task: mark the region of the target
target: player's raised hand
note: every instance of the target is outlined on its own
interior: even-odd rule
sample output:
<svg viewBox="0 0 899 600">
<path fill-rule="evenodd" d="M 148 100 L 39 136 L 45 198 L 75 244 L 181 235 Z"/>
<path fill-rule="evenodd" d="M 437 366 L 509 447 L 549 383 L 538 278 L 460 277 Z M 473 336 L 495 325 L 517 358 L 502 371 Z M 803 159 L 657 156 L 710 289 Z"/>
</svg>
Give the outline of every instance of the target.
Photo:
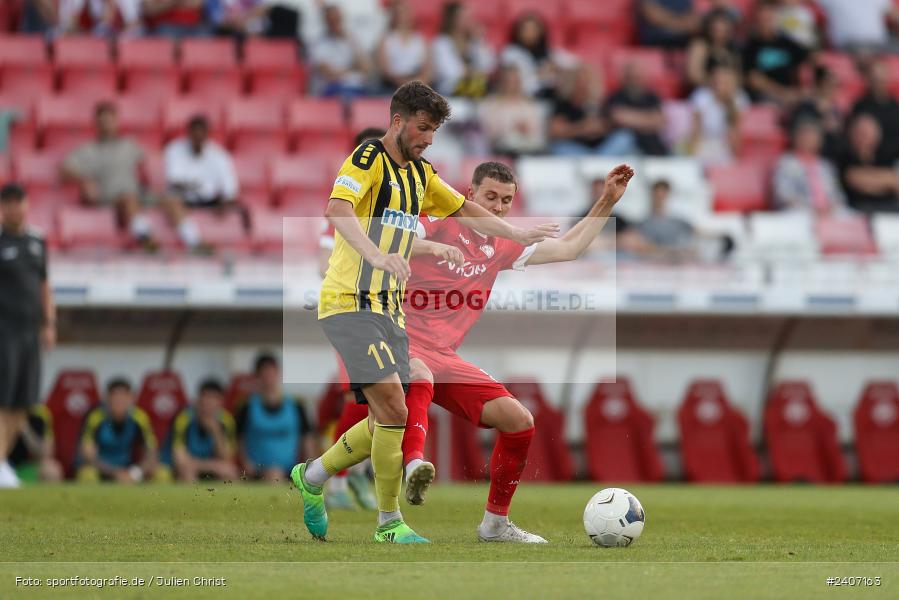
<svg viewBox="0 0 899 600">
<path fill-rule="evenodd" d="M 635 173 L 632 167 L 626 164 L 621 164 L 612 169 L 606 177 L 603 193 L 605 197 L 613 202 L 617 202 L 623 195 L 629 182 Z"/>
<path fill-rule="evenodd" d="M 411 274 L 411 269 L 407 260 L 400 254 L 396 253 L 386 254 L 380 253 L 372 262 L 372 266 L 394 275 L 401 281 L 407 281 Z"/>
<path fill-rule="evenodd" d="M 432 248 L 432 254 L 439 259 L 458 265 L 464 264 L 465 260 L 462 251 L 457 247 L 445 244 L 437 243 L 433 243 Z"/>
<path fill-rule="evenodd" d="M 521 229 L 516 237 L 515 241 L 526 246 L 541 242 L 548 238 L 553 238 L 557 237 L 561 226 L 557 223 L 547 223 L 525 230 Z"/>
</svg>

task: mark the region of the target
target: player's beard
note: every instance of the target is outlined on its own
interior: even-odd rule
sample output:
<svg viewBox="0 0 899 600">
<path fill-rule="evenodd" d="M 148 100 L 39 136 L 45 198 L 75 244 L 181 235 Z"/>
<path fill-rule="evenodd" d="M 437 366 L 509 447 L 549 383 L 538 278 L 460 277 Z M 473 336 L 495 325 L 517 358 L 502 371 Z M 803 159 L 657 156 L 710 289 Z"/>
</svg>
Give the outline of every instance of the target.
<svg viewBox="0 0 899 600">
<path fill-rule="evenodd" d="M 404 139 L 404 135 L 407 125 L 404 124 L 402 130 L 396 135 L 395 142 L 403 160 L 413 162 L 415 158 L 412 153 L 412 149 L 407 146 Z"/>
</svg>

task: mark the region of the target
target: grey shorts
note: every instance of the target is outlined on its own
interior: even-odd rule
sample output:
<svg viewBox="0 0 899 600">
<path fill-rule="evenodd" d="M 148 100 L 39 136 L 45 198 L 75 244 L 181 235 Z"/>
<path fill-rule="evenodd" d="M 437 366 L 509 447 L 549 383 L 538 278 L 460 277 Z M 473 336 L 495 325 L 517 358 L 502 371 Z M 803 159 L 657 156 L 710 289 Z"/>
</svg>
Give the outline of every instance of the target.
<svg viewBox="0 0 899 600">
<path fill-rule="evenodd" d="M 13 410 L 19 409 L 26 410 L 39 402 L 40 368 L 40 344 L 37 329 L 24 331 L 0 326 L 0 409 Z"/>
</svg>

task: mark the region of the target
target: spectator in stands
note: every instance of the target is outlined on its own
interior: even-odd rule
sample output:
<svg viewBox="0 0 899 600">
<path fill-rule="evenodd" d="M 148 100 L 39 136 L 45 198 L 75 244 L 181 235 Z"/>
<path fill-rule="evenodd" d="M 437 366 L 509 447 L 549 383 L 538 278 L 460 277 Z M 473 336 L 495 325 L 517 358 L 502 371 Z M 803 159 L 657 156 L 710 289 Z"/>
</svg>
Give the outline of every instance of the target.
<svg viewBox="0 0 899 600">
<path fill-rule="evenodd" d="M 193 407 L 186 409 L 175 418 L 172 431 L 172 456 L 178 480 L 193 482 L 199 479 L 215 478 L 230 481 L 237 480 L 238 472 L 234 459 L 236 448 L 236 427 L 234 419 L 223 407 L 225 391 L 221 383 L 214 379 L 208 379 L 201 383 L 198 396 Z"/>
<path fill-rule="evenodd" d="M 809 119 L 800 120 L 794 127 L 791 150 L 782 155 L 776 165 L 773 177 L 773 202 L 776 209 L 783 210 L 798 210 L 813 213 L 820 216 L 833 214 L 845 209 L 846 201 L 836 170 L 821 154 L 823 143 L 823 133 L 819 122 Z"/>
<path fill-rule="evenodd" d="M 688 82 L 694 87 L 699 87 L 707 83 L 711 71 L 716 67 L 723 64 L 739 67 L 740 61 L 740 50 L 736 37 L 736 22 L 729 11 L 722 9 L 718 9 L 709 12 L 703 17 L 701 34 L 693 39 L 687 49 L 687 59 L 686 70 Z"/>
<path fill-rule="evenodd" d="M 325 96 L 339 96 L 350 97 L 369 93 L 369 78 L 371 71 L 371 62 L 354 38 L 345 29 L 341 9 L 335 5 L 326 5 L 323 10 L 326 27 L 326 34 L 309 45 L 309 59 L 312 70 L 311 86 L 314 93 Z"/>
<path fill-rule="evenodd" d="M 638 9 L 638 38 L 641 45 L 654 46 L 661 46 L 671 48 L 682 48 L 686 46 L 691 36 L 698 31 L 700 24 L 700 16 L 694 9 L 693 0 L 639 0 Z"/>
<path fill-rule="evenodd" d="M 839 162 L 840 174 L 850 207 L 866 213 L 879 212 L 899 212 L 899 176 L 896 166 L 897 155 L 892 144 L 883 143 L 881 128 L 874 116 L 864 113 L 860 113 L 852 118 L 848 128 L 849 147 L 843 153 Z"/>
<path fill-rule="evenodd" d="M 610 125 L 614 130 L 613 134 L 618 136 L 627 135 L 632 138 L 635 149 L 642 153 L 652 155 L 665 155 L 668 151 L 662 137 L 666 122 L 660 98 L 646 86 L 645 76 L 635 64 L 627 64 L 624 69 L 621 88 L 609 97 L 605 109 Z"/>
<path fill-rule="evenodd" d="M 651 188 L 651 215 L 637 225 L 637 229 L 647 243 L 640 255 L 647 258 L 663 258 L 669 260 L 681 260 L 690 258 L 694 256 L 695 232 L 693 226 L 684 220 L 670 214 L 668 204 L 671 191 L 670 183 L 666 180 L 662 179 L 654 182 Z"/>
<path fill-rule="evenodd" d="M 780 0 L 778 11 L 778 21 L 781 31 L 793 41 L 810 51 L 815 50 L 818 46 L 818 33 L 815 13 L 809 6 L 807 0 Z"/>
<path fill-rule="evenodd" d="M 26 481 L 31 480 L 47 481 L 51 482 L 60 481 L 63 477 L 63 470 L 61 464 L 55 458 L 54 438 L 51 414 L 43 404 L 38 404 L 32 408 L 28 415 L 27 421 L 10 453 L 9 461 L 21 479 Z"/>
<path fill-rule="evenodd" d="M 233 35 L 240 38 L 265 34 L 269 28 L 269 14 L 275 4 L 270 0 L 205 0 L 205 11 L 208 20 L 215 29 L 216 33 Z"/>
<path fill-rule="evenodd" d="M 248 479 L 261 479 L 272 482 L 286 480 L 293 465 L 297 463 L 301 456 L 316 456 L 311 424 L 301 403 L 281 390 L 281 371 L 277 360 L 272 354 L 262 354 L 256 359 L 255 370 L 260 383 L 260 392 L 252 395 L 240 409 L 237 416 L 237 430 L 239 439 L 241 468 Z"/>
<path fill-rule="evenodd" d="M 26 32 L 51 32 L 58 35 L 71 34 L 92 33 L 96 35 L 109 35 L 117 33 L 138 34 L 141 28 L 140 15 L 140 0 L 31 0 L 26 6 L 23 28 Z"/>
<path fill-rule="evenodd" d="M 841 150 L 843 142 L 843 134 L 844 112 L 837 100 L 838 83 L 831 70 L 823 66 L 817 65 L 814 70 L 814 78 L 813 85 L 806 97 L 793 111 L 788 119 L 788 126 L 791 131 L 799 121 L 805 119 L 813 119 L 820 123 L 824 139 L 822 150 L 822 155 L 831 160 L 835 160 Z"/>
<path fill-rule="evenodd" d="M 731 161 L 739 150 L 740 134 L 740 116 L 750 105 L 749 98 L 739 86 L 739 76 L 734 68 L 725 64 L 721 64 L 713 68 L 708 85 L 694 91 L 690 98 L 690 103 L 693 109 L 693 125 L 688 144 L 689 152 L 705 164 L 727 162 Z"/>
<path fill-rule="evenodd" d="M 167 195 L 163 200 L 163 207 L 172 223 L 177 227 L 180 236 L 185 245 L 193 249 L 199 249 L 203 247 L 199 231 L 187 212 L 188 208 L 223 208 L 233 206 L 238 192 L 237 176 L 230 156 L 226 150 L 209 138 L 209 123 L 205 116 L 197 115 L 188 122 L 188 136 L 173 140 L 166 146 L 164 155 Z"/>
<path fill-rule="evenodd" d="M 545 147 L 544 112 L 539 104 L 523 92 L 520 70 L 514 66 L 508 65 L 501 68 L 499 72 L 498 91 L 481 102 L 479 109 L 483 129 L 487 136 L 493 152 L 515 156 L 540 152 Z"/>
<path fill-rule="evenodd" d="M 868 64 L 865 70 L 866 88 L 864 95 L 857 101 L 852 110 L 853 115 L 864 113 L 873 116 L 878 122 L 883 133 L 883 139 L 891 143 L 899 142 L 899 105 L 890 88 L 890 76 L 888 64 L 883 60 L 877 60 Z"/>
<path fill-rule="evenodd" d="M 524 93 L 529 96 L 551 97 L 556 84 L 558 52 L 551 47 L 547 25 L 541 16 L 535 13 L 526 13 L 517 19 L 512 26 L 509 43 L 503 50 L 500 57 L 501 64 L 515 66 L 519 71 Z"/>
<path fill-rule="evenodd" d="M 120 223 L 128 229 L 136 241 L 147 246 L 153 246 L 149 223 L 145 217 L 140 214 L 142 193 L 139 170 L 145 153 L 135 141 L 119 134 L 117 112 L 114 103 L 104 101 L 98 104 L 95 110 L 95 121 L 96 139 L 85 143 L 75 149 L 65 158 L 61 167 L 61 175 L 64 180 L 77 183 L 80 189 L 82 202 L 90 206 L 110 206 L 115 209 Z"/>
<path fill-rule="evenodd" d="M 204 11 L 205 0 L 142 0 L 141 5 L 142 15 L 151 32 L 156 35 L 178 38 L 208 35 L 211 29 L 205 20 Z"/>
<path fill-rule="evenodd" d="M 489 46 L 484 42 L 478 25 L 469 16 L 468 9 L 464 3 L 457 1 L 444 4 L 439 36 L 433 41 L 432 56 L 436 89 L 442 94 L 478 98 L 486 95 L 489 77 L 494 67 L 494 55 Z"/>
<path fill-rule="evenodd" d="M 778 23 L 777 5 L 771 0 L 760 0 L 755 9 L 754 26 L 743 52 L 743 68 L 746 76 L 747 88 L 753 101 L 773 101 L 785 105 L 791 105 L 800 100 L 799 76 L 801 67 L 809 57 L 807 51 L 780 31 Z"/>
<path fill-rule="evenodd" d="M 379 43 L 377 54 L 378 67 L 384 87 L 391 93 L 397 88 L 410 81 L 417 80 L 429 82 L 431 78 L 431 66 L 430 49 L 423 35 L 415 29 L 412 10 L 407 0 L 392 0 L 390 7 L 390 16 L 389 29 Z"/>
<path fill-rule="evenodd" d="M 896 27 L 899 23 L 899 8 L 890 0 L 816 0 L 826 15 L 828 35 L 831 45 L 844 50 L 882 50 L 891 44 L 889 26 Z"/>
<path fill-rule="evenodd" d="M 136 483 L 148 479 L 165 479 L 165 470 L 158 466 L 157 455 L 157 442 L 147 414 L 136 406 L 131 384 L 125 378 L 114 378 L 107 383 L 105 403 L 90 412 L 85 419 L 79 447 L 79 462 L 78 479 L 82 481 L 113 481 L 123 483 Z"/>
</svg>

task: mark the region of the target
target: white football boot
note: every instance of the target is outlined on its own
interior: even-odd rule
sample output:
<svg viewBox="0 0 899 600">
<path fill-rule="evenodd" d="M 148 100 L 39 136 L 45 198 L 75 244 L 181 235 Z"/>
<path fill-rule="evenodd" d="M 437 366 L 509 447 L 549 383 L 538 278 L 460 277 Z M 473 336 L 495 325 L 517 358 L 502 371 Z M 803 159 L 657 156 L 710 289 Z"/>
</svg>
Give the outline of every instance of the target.
<svg viewBox="0 0 899 600">
<path fill-rule="evenodd" d="M 484 542 L 501 542 L 514 543 L 537 544 L 546 544 L 549 542 L 540 536 L 526 531 L 520 528 L 510 521 L 508 521 L 499 533 L 487 535 L 487 533 L 482 527 L 478 526 L 478 540 Z"/>
</svg>

